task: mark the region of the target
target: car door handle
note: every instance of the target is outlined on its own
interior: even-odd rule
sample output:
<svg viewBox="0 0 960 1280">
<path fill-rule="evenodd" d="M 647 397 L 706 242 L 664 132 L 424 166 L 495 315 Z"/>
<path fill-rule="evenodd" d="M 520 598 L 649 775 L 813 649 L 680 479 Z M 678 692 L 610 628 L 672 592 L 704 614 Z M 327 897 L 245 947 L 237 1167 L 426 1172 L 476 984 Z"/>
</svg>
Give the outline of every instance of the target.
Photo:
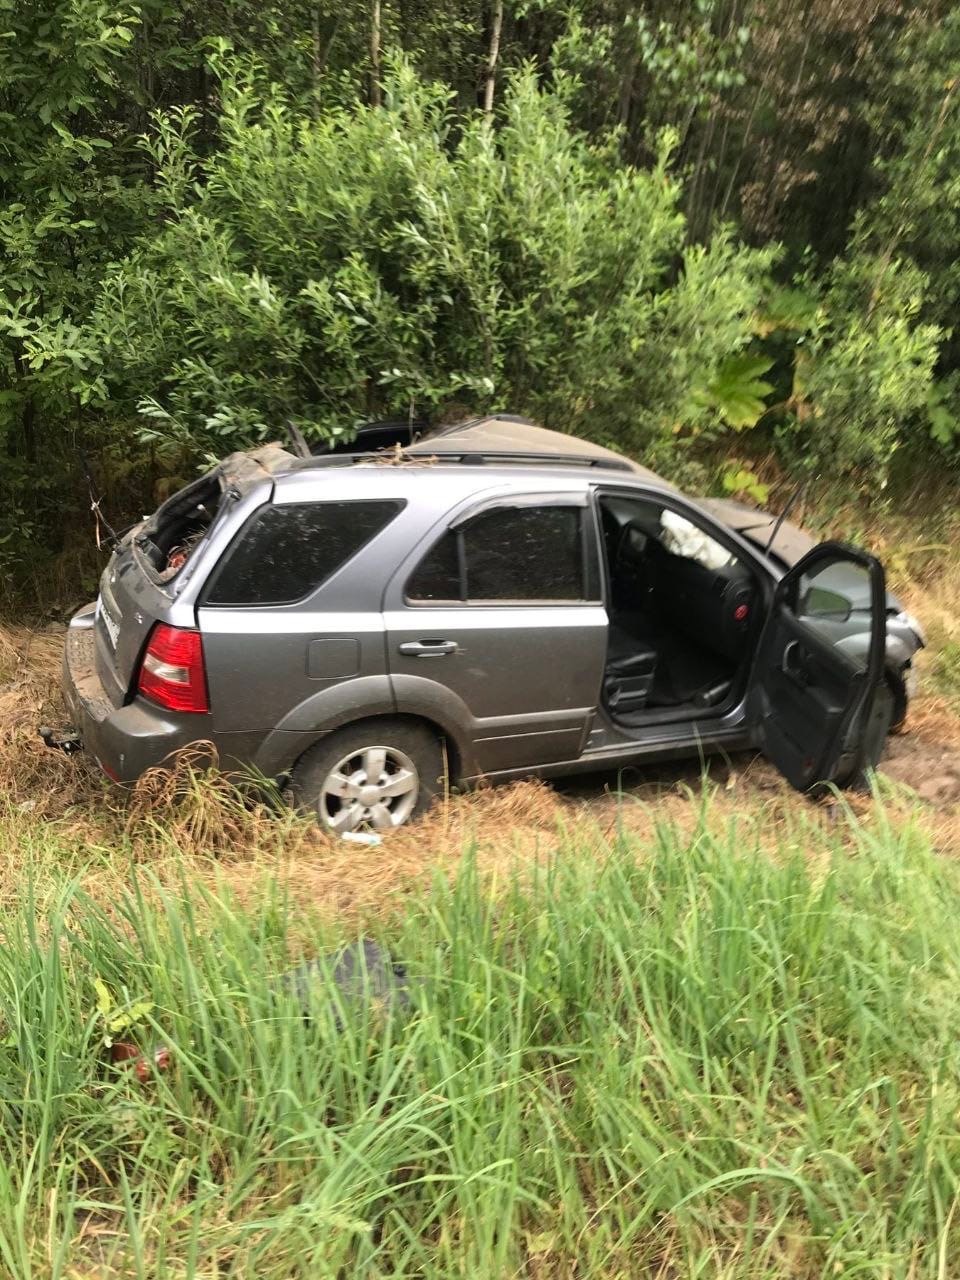
<svg viewBox="0 0 960 1280">
<path fill-rule="evenodd" d="M 810 683 L 810 674 L 805 664 L 803 651 L 798 641 L 790 641 L 784 650 L 781 665 L 783 674 L 798 684 L 805 687 Z"/>
<path fill-rule="evenodd" d="M 398 648 L 400 653 L 405 656 L 424 658 L 440 657 L 452 655 L 458 651 L 458 646 L 457 642 L 449 640 L 441 641 L 414 641 L 401 643 Z"/>
</svg>

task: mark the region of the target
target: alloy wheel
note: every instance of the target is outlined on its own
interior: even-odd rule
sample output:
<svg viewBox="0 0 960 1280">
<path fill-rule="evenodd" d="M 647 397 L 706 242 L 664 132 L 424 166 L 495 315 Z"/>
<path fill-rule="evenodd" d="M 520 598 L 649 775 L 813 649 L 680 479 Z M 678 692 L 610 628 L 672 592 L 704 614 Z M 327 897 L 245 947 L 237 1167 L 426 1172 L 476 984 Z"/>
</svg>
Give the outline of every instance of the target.
<svg viewBox="0 0 960 1280">
<path fill-rule="evenodd" d="M 327 828 L 337 833 L 353 831 L 368 827 L 378 830 L 399 826 L 407 820 L 416 806 L 420 788 L 419 772 L 410 757 L 396 748 L 372 745 L 346 755 L 327 774 L 321 787 L 318 806 L 320 819 Z"/>
</svg>

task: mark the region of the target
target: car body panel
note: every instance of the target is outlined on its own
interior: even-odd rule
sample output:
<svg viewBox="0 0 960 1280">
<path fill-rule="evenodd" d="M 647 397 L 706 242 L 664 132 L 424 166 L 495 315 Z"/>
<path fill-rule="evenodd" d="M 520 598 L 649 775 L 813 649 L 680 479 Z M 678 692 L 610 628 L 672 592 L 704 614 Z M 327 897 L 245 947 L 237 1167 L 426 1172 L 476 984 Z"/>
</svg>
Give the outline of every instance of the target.
<svg viewBox="0 0 960 1280">
<path fill-rule="evenodd" d="M 370 468 L 368 474 L 352 476 L 351 499 L 395 500 L 401 505 L 396 515 L 341 568 L 305 599 L 290 605 L 237 606 L 204 604 L 202 574 L 197 573 L 197 621 L 202 633 L 216 731 L 304 729 L 312 708 L 324 708 L 331 700 L 319 696 L 338 683 L 352 684 L 376 677 L 386 682 L 384 629 L 381 609 L 384 575 L 392 571 L 410 540 L 417 541 L 436 519 L 429 503 L 418 499 L 418 485 L 388 468 Z M 313 477 L 300 473 L 276 478 L 273 502 L 279 505 L 344 498 L 343 477 L 332 471 Z M 330 653 L 323 655 L 323 646 L 339 650 L 340 667 L 332 666 Z M 352 667 L 342 665 L 343 654 L 352 647 L 356 658 Z M 322 713 L 312 726 L 318 732 L 327 731 Z M 292 715 L 297 724 L 286 724 Z"/>
<path fill-rule="evenodd" d="M 203 577 L 198 583 L 196 569 L 218 563 L 244 521 L 271 497 L 272 481 L 258 466 L 248 473 L 247 490 L 232 489 L 223 510 L 223 518 L 214 524 L 206 540 L 180 575 L 161 583 L 152 573 L 140 545 L 148 535 L 152 521 L 143 521 L 125 536 L 101 576 L 96 623 L 96 657 L 98 673 L 113 704 L 119 708 L 129 700 L 142 653 L 154 624 L 161 621 L 175 627 L 195 626 L 195 598 Z"/>
<path fill-rule="evenodd" d="M 89 605 L 72 619 L 66 635 L 63 664 L 63 686 L 68 710 L 85 749 L 115 782 L 133 782 L 151 767 L 161 765 L 177 752 L 208 736 L 197 717 L 166 712 L 138 698 L 120 707 L 115 706 L 100 676 L 95 654 L 94 609 Z"/>
<path fill-rule="evenodd" d="M 317 690 L 291 708 L 274 729 L 259 734 L 251 762 L 258 771 L 271 778 L 278 778 L 288 773 L 302 754 L 326 734 L 356 720 L 394 714 L 396 707 L 392 686 L 385 672 L 336 682 Z"/>
<path fill-rule="evenodd" d="M 453 504 L 422 540 L 413 544 L 386 587 L 384 597 L 387 661 L 400 713 L 416 714 L 410 695 L 422 695 L 424 680 L 436 683 L 455 698 L 460 729 L 458 739 L 468 739 L 472 770 L 488 773 L 575 756 L 584 744 L 590 719 L 598 704 L 607 644 L 607 614 L 601 603 L 539 604 L 408 602 L 405 590 L 407 581 L 431 547 L 447 530 L 503 505 L 570 505 L 589 512 L 589 490 L 583 478 L 524 472 L 520 477 L 490 466 L 496 482 Z M 443 656 L 404 654 L 400 649 L 432 640 L 447 642 L 455 651 Z"/>
<path fill-rule="evenodd" d="M 486 771 L 533 765 L 576 756 L 582 747 L 589 722 L 599 702 L 607 645 L 608 616 L 602 605 L 510 607 L 466 605 L 458 608 L 428 609 L 411 607 L 386 614 L 389 669 L 399 694 L 397 704 L 401 709 L 405 677 L 421 678 L 426 665 L 444 667 L 433 678 L 457 697 L 469 716 L 467 723 L 479 769 Z M 449 640 L 457 649 L 441 658 L 404 655 L 401 647 L 433 638 Z"/>
</svg>

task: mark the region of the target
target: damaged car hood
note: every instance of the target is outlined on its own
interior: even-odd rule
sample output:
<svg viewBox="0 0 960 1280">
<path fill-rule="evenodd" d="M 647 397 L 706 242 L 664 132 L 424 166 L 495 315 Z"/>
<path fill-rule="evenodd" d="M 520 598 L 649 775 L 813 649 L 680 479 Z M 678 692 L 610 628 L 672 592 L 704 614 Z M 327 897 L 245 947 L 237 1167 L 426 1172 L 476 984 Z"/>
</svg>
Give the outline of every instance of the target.
<svg viewBox="0 0 960 1280">
<path fill-rule="evenodd" d="M 777 517 L 729 499 L 702 499 L 699 504 L 713 516 L 762 550 L 766 550 L 772 532 L 777 524 Z M 789 568 L 796 563 L 816 545 L 816 540 L 803 530 L 789 521 L 783 520 L 769 548 L 771 554 Z"/>
<path fill-rule="evenodd" d="M 731 500 L 723 499 L 702 499 L 699 504 L 714 517 L 763 551 L 767 551 L 767 545 L 779 518 Z M 786 568 L 790 568 L 818 544 L 815 538 L 788 520 L 783 520 L 767 552 Z M 869 592 L 857 574 L 836 586 L 849 598 L 854 609 L 863 609 L 869 606 Z M 903 606 L 895 594 L 887 591 L 888 614 L 901 614 Z M 923 641 L 922 631 L 914 620 L 910 619 L 911 625 Z"/>
</svg>

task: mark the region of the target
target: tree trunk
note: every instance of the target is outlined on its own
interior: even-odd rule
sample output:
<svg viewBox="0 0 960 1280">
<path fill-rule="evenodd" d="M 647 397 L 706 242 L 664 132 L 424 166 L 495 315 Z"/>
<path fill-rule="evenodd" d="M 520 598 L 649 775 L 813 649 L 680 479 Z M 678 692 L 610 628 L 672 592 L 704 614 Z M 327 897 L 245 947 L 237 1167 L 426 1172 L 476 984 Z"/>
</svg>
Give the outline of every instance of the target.
<svg viewBox="0 0 960 1280">
<path fill-rule="evenodd" d="M 486 73 L 484 100 L 484 114 L 489 121 L 492 117 L 493 111 L 497 64 L 498 62 L 504 11 L 503 0 L 495 0 Z"/>
<path fill-rule="evenodd" d="M 617 123 L 625 129 L 629 129 L 630 118 L 633 99 L 634 85 L 638 61 L 636 50 L 631 50 L 627 57 L 622 71 L 618 98 Z"/>
<path fill-rule="evenodd" d="M 381 0 L 372 0 L 371 13 L 371 30 L 370 43 L 371 65 L 370 103 L 374 107 L 380 107 L 382 103 L 381 72 Z"/>
<path fill-rule="evenodd" d="M 318 110 L 319 98 L 319 88 L 322 68 L 321 63 L 320 8 L 314 6 L 311 17 L 312 21 L 312 87 L 314 102 L 314 113 Z"/>
</svg>

